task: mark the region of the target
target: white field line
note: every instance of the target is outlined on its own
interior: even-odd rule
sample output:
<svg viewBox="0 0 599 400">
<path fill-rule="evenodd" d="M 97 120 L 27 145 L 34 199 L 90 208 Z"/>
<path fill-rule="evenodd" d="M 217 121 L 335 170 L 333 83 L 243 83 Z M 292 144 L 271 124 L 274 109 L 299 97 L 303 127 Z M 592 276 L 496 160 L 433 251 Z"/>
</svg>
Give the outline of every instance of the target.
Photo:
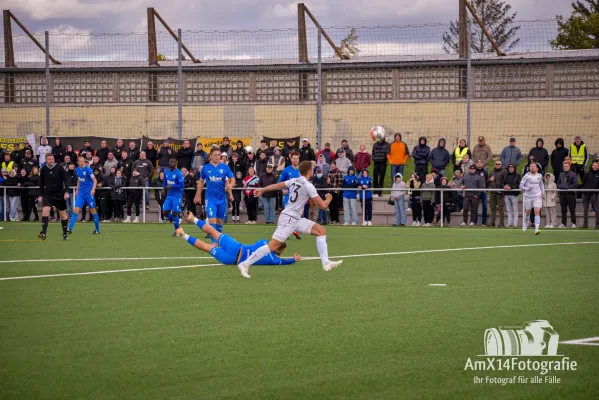
<svg viewBox="0 0 599 400">
<path fill-rule="evenodd" d="M 5 263 L 16 263 L 51 262 L 63 262 L 86 261 L 128 261 L 151 260 L 163 260 L 186 259 L 191 259 L 195 260 L 200 259 L 213 259 L 213 257 L 205 256 L 207 257 L 176 256 L 171 257 L 155 257 L 133 258 L 129 257 L 117 258 L 90 258 L 68 259 L 41 259 L 19 260 L 0 260 L 0 264 Z"/>
<path fill-rule="evenodd" d="M 338 256 L 333 256 L 329 258 L 348 258 L 367 257 L 393 255 L 405 255 L 438 252 L 448 252 L 491 249 L 514 248 L 566 245 L 599 244 L 599 242 L 567 242 L 565 243 L 545 243 L 531 244 L 477 247 L 461 248 L 439 249 L 424 250 L 397 252 L 361 254 Z M 111 273 L 134 272 L 158 270 L 180 269 L 201 267 L 224 266 L 218 262 L 217 264 L 188 265 L 184 266 L 172 266 L 162 267 L 142 268 L 98 271 L 40 275 L 26 276 L 6 277 L 0 278 L 0 281 L 27 279 L 33 279 L 57 277 L 72 276 L 107 274 Z M 301 260 L 319 260 L 319 257 L 306 257 Z M 98 260 L 110 261 L 114 259 L 103 258 L 105 259 L 93 259 Z"/>
<path fill-rule="evenodd" d="M 592 346 L 599 346 L 599 337 L 593 337 L 589 338 L 579 339 L 559 342 L 561 344 L 583 345 Z"/>
</svg>

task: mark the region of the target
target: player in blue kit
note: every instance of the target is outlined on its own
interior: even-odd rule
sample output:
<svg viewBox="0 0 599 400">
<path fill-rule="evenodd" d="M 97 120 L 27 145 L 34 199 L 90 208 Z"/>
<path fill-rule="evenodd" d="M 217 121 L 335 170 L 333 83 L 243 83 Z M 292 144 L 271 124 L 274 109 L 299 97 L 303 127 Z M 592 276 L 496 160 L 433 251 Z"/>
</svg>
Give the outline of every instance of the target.
<svg viewBox="0 0 599 400">
<path fill-rule="evenodd" d="M 234 184 L 234 175 L 227 164 L 222 164 L 220 160 L 221 153 L 219 148 L 213 147 L 210 151 L 210 163 L 203 166 L 197 185 L 197 191 L 194 199 L 194 203 L 201 204 L 202 200 L 201 195 L 205 185 L 206 186 L 205 205 L 205 209 L 209 224 L 213 226 L 218 232 L 222 232 L 223 228 L 223 223 L 227 210 L 227 192 L 231 201 L 235 201 L 234 200 L 231 190 Z M 215 242 L 214 238 L 211 238 L 213 243 Z"/>
<path fill-rule="evenodd" d="M 300 177 L 299 166 L 299 152 L 294 150 L 289 154 L 291 165 L 283 169 L 279 178 L 278 182 L 283 182 Z M 286 206 L 289 200 L 289 192 L 286 188 L 283 192 L 284 196 L 283 201 L 284 207 Z M 293 234 L 298 240 L 301 239 L 301 235 L 297 232 L 293 232 Z"/>
<path fill-rule="evenodd" d="M 91 168 L 86 165 L 85 158 L 82 156 L 78 156 L 77 161 L 78 166 L 75 170 L 75 174 L 78 180 L 75 204 L 67 232 L 71 234 L 75 223 L 77 221 L 80 210 L 87 205 L 89 208 L 94 221 L 95 227 L 93 234 L 100 234 L 99 218 L 96 210 L 95 193 L 97 182 L 96 178 Z"/>
<path fill-rule="evenodd" d="M 175 230 L 179 228 L 180 222 L 179 214 L 182 210 L 181 206 L 184 189 L 184 179 L 180 170 L 176 168 L 177 164 L 177 160 L 174 156 L 169 159 L 169 168 L 164 171 L 163 191 L 166 191 L 166 197 L 162 207 L 162 215 L 172 222 Z M 172 235 L 175 236 L 176 232 Z"/>
<path fill-rule="evenodd" d="M 213 244 L 208 244 L 186 234 L 181 227 L 177 229 L 177 235 L 181 237 L 194 247 L 207 252 L 220 262 L 226 265 L 234 265 L 243 261 L 258 248 L 267 243 L 267 240 L 260 240 L 255 243 L 250 245 L 242 244 L 238 242 L 230 236 L 219 232 L 209 224 L 196 218 L 190 211 L 187 217 L 188 222 L 196 224 L 201 229 L 205 232 L 210 235 L 214 242 Z M 301 260 L 301 256 L 296 252 L 292 258 L 280 258 L 287 246 L 283 246 L 275 252 L 270 253 L 254 265 L 287 265 L 292 264 Z"/>
</svg>

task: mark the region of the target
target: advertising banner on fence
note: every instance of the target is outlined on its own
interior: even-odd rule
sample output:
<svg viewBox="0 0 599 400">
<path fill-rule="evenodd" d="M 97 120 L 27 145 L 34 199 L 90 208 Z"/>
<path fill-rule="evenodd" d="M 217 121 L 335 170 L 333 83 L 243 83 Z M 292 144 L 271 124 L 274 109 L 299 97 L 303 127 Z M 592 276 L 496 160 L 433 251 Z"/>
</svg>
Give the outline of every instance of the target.
<svg viewBox="0 0 599 400">
<path fill-rule="evenodd" d="M 213 144 L 215 144 L 220 147 L 223 143 L 223 137 L 218 138 L 214 138 L 198 137 L 198 141 L 203 144 L 204 151 L 209 151 Z M 244 147 L 250 145 L 250 137 L 243 138 L 239 138 L 229 137 L 230 144 L 235 150 L 237 141 L 240 140 L 243 142 Z"/>
<path fill-rule="evenodd" d="M 69 137 L 60 137 L 62 145 L 66 146 L 68 145 L 72 145 L 74 150 L 77 155 L 84 146 L 84 142 L 89 140 L 91 145 L 92 149 L 97 150 L 101 148 L 101 142 L 105 140 L 109 149 L 115 149 L 117 140 L 116 138 L 99 137 L 91 136 Z M 139 138 L 137 139 L 123 139 L 123 144 L 125 148 L 129 148 L 129 143 L 133 141 L 138 149 L 142 148 L 141 147 L 141 139 Z M 48 137 L 48 144 L 53 147 L 55 143 L 54 140 L 57 137 Z"/>
<path fill-rule="evenodd" d="M 179 139 L 168 138 L 169 142 L 169 146 L 175 153 L 182 147 L 185 140 L 189 140 L 191 147 L 195 152 L 195 147 L 197 142 L 197 138 L 179 140 Z M 149 140 L 152 142 L 155 149 L 158 149 L 163 143 L 165 139 L 154 139 L 143 136 L 142 139 L 142 149 L 147 147 L 146 146 Z"/>
<path fill-rule="evenodd" d="M 22 137 L 12 138 L 8 138 L 0 137 L 0 148 L 9 153 L 20 148 L 24 147 L 23 145 L 26 141 L 30 144 L 33 149 L 36 149 L 37 145 L 36 141 L 35 134 L 29 134 Z"/>
<path fill-rule="evenodd" d="M 263 140 L 265 140 L 267 144 L 270 148 L 275 148 L 273 147 L 277 146 L 282 149 L 284 148 L 290 139 L 293 143 L 293 146 L 299 149 L 300 145 L 300 136 L 283 138 L 272 138 L 264 136 L 263 135 Z"/>
</svg>

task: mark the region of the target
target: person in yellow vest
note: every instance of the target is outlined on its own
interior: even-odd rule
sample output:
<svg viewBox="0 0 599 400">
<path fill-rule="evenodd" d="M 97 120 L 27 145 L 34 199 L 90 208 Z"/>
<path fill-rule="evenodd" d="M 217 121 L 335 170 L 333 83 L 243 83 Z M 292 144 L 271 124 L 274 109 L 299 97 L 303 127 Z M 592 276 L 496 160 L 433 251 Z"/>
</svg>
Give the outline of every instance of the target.
<svg viewBox="0 0 599 400">
<path fill-rule="evenodd" d="M 471 159 L 471 154 L 470 150 L 467 145 L 465 139 L 460 139 L 459 145 L 452 154 L 451 158 L 454 166 L 454 172 L 461 169 L 461 163 L 465 154 L 467 154 Z"/>
<path fill-rule="evenodd" d="M 585 145 L 580 136 L 576 136 L 574 142 L 571 146 L 569 150 L 569 156 L 572 160 L 571 165 L 571 170 L 578 174 L 578 175 L 582 181 L 585 174 L 585 168 L 589 157 L 588 150 Z"/>
<path fill-rule="evenodd" d="M 2 169 L 6 169 L 8 174 L 12 170 L 14 165 L 15 165 L 14 161 L 11 160 L 11 157 L 9 153 L 5 153 L 1 164 L 0 167 Z"/>
</svg>

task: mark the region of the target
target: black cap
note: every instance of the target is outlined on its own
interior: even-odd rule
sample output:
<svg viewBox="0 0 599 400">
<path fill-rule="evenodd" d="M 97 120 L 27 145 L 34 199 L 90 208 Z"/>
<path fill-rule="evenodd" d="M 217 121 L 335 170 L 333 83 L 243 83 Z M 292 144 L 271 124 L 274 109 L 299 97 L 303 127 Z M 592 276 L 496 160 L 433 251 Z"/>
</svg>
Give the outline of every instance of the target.
<svg viewBox="0 0 599 400">
<path fill-rule="evenodd" d="M 513 137 L 512 137 L 508 140 L 511 142 L 515 142 L 517 140 Z"/>
</svg>

